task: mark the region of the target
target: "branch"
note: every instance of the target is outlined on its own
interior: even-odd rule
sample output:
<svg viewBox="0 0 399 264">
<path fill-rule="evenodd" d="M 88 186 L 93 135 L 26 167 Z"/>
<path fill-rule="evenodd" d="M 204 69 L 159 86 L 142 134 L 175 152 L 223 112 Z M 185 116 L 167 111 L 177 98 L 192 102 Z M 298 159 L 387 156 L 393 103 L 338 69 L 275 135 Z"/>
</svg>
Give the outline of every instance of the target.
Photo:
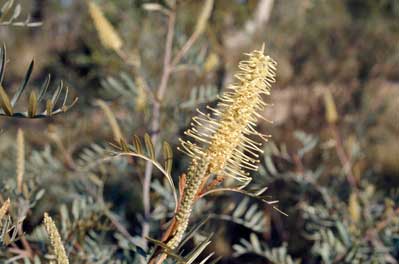
<svg viewBox="0 0 399 264">
<path fill-rule="evenodd" d="M 151 139 L 155 146 L 158 140 L 160 125 L 160 113 L 161 105 L 167 86 L 170 76 L 171 70 L 170 63 L 172 55 L 173 40 L 175 23 L 176 13 L 172 11 L 169 16 L 164 59 L 163 66 L 163 70 L 161 80 L 157 90 L 152 110 L 153 114 L 151 125 L 151 130 L 152 134 Z M 145 175 L 143 185 L 143 198 L 144 216 L 144 220 L 142 234 L 142 238 L 148 237 L 149 233 L 149 228 L 148 219 L 150 215 L 150 188 L 153 165 L 150 161 L 146 163 Z"/>
</svg>

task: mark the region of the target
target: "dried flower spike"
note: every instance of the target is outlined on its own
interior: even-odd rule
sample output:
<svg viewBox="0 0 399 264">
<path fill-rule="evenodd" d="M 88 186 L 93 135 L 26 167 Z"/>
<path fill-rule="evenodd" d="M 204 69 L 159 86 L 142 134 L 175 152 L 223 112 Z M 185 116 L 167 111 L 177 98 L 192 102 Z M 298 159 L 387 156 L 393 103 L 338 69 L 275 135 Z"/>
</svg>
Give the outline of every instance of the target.
<svg viewBox="0 0 399 264">
<path fill-rule="evenodd" d="M 20 194 L 22 191 L 23 182 L 23 178 L 25 170 L 25 148 L 24 137 L 24 133 L 22 129 L 18 129 L 17 136 L 17 164 L 16 168 L 17 180 L 17 189 Z"/>
<path fill-rule="evenodd" d="M 6 214 L 9 208 L 10 204 L 10 199 L 7 199 L 4 203 L 0 208 L 0 222 Z"/>
<path fill-rule="evenodd" d="M 255 128 L 257 119 L 263 117 L 258 113 L 266 104 L 262 100 L 262 95 L 270 95 L 271 85 L 275 80 L 276 62 L 268 56 L 264 56 L 264 47 L 260 50 L 256 50 L 248 54 L 248 59 L 239 63 L 239 71 L 235 76 L 237 83 L 233 84 L 221 97 L 216 109 L 208 107 L 212 114 L 206 114 L 198 110 L 199 116 L 193 118 L 192 127 L 184 133 L 194 139 L 194 142 L 181 140 L 182 150 L 193 158 L 187 174 L 187 181 L 179 209 L 176 214 L 176 227 L 167 245 L 174 250 L 180 242 L 187 227 L 193 204 L 196 196 L 201 188 L 201 184 L 211 175 L 230 177 L 247 184 L 251 179 L 247 170 L 257 170 L 261 143 L 249 138 L 254 135 L 266 140 L 268 136 L 259 133 Z"/>
<path fill-rule="evenodd" d="M 50 216 L 46 213 L 44 215 L 44 225 L 47 232 L 50 238 L 50 241 L 54 251 L 55 257 L 56 255 L 57 264 L 69 264 L 69 260 L 68 259 L 57 228 L 54 222 Z"/>
<path fill-rule="evenodd" d="M 114 50 L 118 52 L 122 48 L 123 43 L 119 35 L 110 22 L 107 20 L 99 6 L 92 1 L 89 1 L 89 11 L 90 15 L 93 20 L 101 42 L 105 48 L 109 48 Z"/>
</svg>

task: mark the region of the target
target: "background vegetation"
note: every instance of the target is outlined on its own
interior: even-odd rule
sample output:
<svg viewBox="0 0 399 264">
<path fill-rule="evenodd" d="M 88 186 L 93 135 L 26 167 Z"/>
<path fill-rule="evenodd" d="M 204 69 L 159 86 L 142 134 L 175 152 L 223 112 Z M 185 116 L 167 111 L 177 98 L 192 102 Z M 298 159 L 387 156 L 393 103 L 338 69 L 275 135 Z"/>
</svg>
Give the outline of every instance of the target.
<svg viewBox="0 0 399 264">
<path fill-rule="evenodd" d="M 146 154 L 151 155 L 148 138 L 153 141 L 155 157 L 163 165 L 162 150 L 166 151 L 166 163 L 172 157 L 163 141 L 168 142 L 173 152 L 172 174 L 175 185 L 190 160 L 175 149 L 197 107 L 216 102 L 216 95 L 230 82 L 244 51 L 248 52 L 266 43 L 266 53 L 278 62 L 277 81 L 267 102 L 274 105 L 265 108 L 264 117 L 275 123 L 259 122 L 259 130 L 273 136 L 264 147 L 265 154 L 249 188 L 256 190 L 268 185 L 268 200 L 279 200 L 278 206 L 288 217 L 256 198 L 228 192 L 211 195 L 199 201 L 192 217 L 192 232 L 180 255 L 189 263 L 199 263 L 214 251 L 206 263 L 221 256 L 220 263 L 398 263 L 399 255 L 399 4 L 397 0 L 356 0 L 334 1 L 312 0 L 256 0 L 180 1 L 102 0 L 94 1 L 115 31 L 106 22 L 95 20 L 96 14 L 86 1 L 70 0 L 21 1 L 21 13 L 16 13 L 17 2 L 8 14 L 1 13 L 0 38 L 7 48 L 6 71 L 1 83 L 8 95 L 15 94 L 26 76 L 31 60 L 35 58 L 35 67 L 30 77 L 29 89 L 38 91 L 48 74 L 52 75 L 49 99 L 61 79 L 69 88 L 70 98 L 79 97 L 78 103 L 66 113 L 51 118 L 33 119 L 0 117 L 0 206 L 10 197 L 11 204 L 7 214 L 0 217 L 0 262 L 17 263 L 44 263 L 55 258 L 42 223 L 44 212 L 48 212 L 55 221 L 71 263 L 143 263 L 143 258 L 154 250 L 154 244 L 143 236 L 160 239 L 173 215 L 174 199 L 171 188 L 161 173 L 142 160 L 133 158 L 108 158 L 119 153 L 108 153 L 109 142 L 132 141 L 135 134 L 143 141 L 148 132 Z M 31 96 L 28 91 L 19 101 L 16 108 L 26 112 Z M 172 60 L 165 64 L 164 56 L 169 49 Z M 202 254 L 195 261 L 189 251 Z M 14 26 L 6 22 L 16 14 Z M 31 24 L 22 23 L 29 14 Z M 153 172 L 150 184 L 148 174 Z"/>
</svg>

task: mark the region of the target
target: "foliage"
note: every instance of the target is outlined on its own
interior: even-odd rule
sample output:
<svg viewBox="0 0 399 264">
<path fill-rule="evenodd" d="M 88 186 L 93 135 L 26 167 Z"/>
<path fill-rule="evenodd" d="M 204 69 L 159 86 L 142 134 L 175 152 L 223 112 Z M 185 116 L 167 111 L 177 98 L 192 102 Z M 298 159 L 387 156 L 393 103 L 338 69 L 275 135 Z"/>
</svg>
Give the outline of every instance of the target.
<svg viewBox="0 0 399 264">
<path fill-rule="evenodd" d="M 64 250 L 70 263 L 145 263 L 166 252 L 165 263 L 398 263 L 399 253 L 399 201 L 397 145 L 398 128 L 396 124 L 398 79 L 399 4 L 395 0 L 339 1 L 224 1 L 151 1 L 20 1 L 0 1 L 0 33 L 5 43 L 0 52 L 0 263 L 55 263 Z M 260 132 L 274 135 L 261 149 L 259 169 L 250 183 L 236 185 L 232 179 L 212 179 L 207 182 L 211 188 L 199 193 L 192 210 L 188 228 L 178 246 L 172 250 L 165 239 L 182 198 L 188 158 L 175 150 L 197 111 L 207 112 L 205 105 L 215 108 L 222 90 L 231 80 L 242 52 L 258 48 L 265 41 L 268 49 L 278 63 L 276 87 L 266 102 L 275 105 L 267 107 L 256 127 Z M 50 93 L 50 77 L 42 76 L 49 71 L 54 78 L 65 80 Z M 272 3 L 270 14 L 264 6 L 267 2 Z M 35 53 L 35 73 L 31 60 Z M 79 93 L 79 104 L 72 97 Z M 31 91 L 25 97 L 29 84 Z"/>
</svg>

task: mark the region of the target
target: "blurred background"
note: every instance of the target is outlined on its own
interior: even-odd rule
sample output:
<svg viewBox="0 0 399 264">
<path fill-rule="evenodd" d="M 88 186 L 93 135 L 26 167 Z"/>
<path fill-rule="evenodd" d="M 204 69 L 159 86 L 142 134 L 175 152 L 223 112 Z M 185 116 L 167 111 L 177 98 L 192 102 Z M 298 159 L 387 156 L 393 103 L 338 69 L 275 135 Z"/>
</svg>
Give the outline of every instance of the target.
<svg viewBox="0 0 399 264">
<path fill-rule="evenodd" d="M 149 224 L 149 237 L 160 238 L 173 211 L 170 190 L 160 174 L 154 171 L 150 196 L 151 208 L 143 207 L 143 181 L 147 164 L 136 160 L 121 160 L 86 170 L 80 169 L 102 158 L 102 148 L 122 137 L 130 142 L 134 134 L 140 136 L 149 133 L 159 146 L 165 140 L 171 145 L 174 155 L 172 175 L 176 182 L 189 163 L 189 158 L 175 149 L 197 107 L 215 104 L 216 95 L 232 82 L 239 60 L 245 59 L 243 53 L 258 49 L 265 43 L 266 53 L 278 62 L 277 79 L 271 95 L 264 100 L 270 104 L 261 115 L 274 122 L 259 121 L 259 130 L 273 136 L 265 147 L 259 171 L 252 174 L 255 187 L 268 186 L 266 193 L 288 217 L 255 199 L 248 199 L 239 194 L 224 194 L 211 196 L 200 202 L 193 216 L 193 223 L 198 222 L 207 214 L 211 217 L 186 247 L 191 248 L 208 233 L 215 232 L 206 251 L 222 257 L 220 263 L 313 263 L 399 263 L 399 0 L 349 0 L 337 1 L 315 0 L 215 0 L 208 13 L 202 11 L 206 1 L 177 1 L 103 0 L 93 1 L 100 10 L 90 12 L 87 1 L 69 0 L 21 0 L 21 18 L 31 14 L 32 21 L 41 21 L 43 25 L 36 27 L 0 26 L 0 37 L 7 47 L 7 67 L 3 85 L 8 94 L 14 93 L 23 79 L 32 57 L 36 64 L 30 82 L 30 89 L 37 89 L 50 73 L 53 87 L 62 80 L 80 100 L 71 110 L 54 118 L 29 120 L 1 117 L 0 155 L 1 203 L 8 197 L 20 197 L 14 192 L 16 163 L 16 130 L 24 129 L 25 145 L 27 200 L 42 189 L 46 192 L 28 211 L 24 229 L 31 244 L 33 255 L 45 252 L 38 229 L 45 210 L 56 219 L 73 263 L 132 263 L 137 260 L 137 249 L 126 245 L 134 241 L 145 250 L 148 245 L 141 237 L 144 225 Z M 176 15 L 171 52 L 173 59 L 186 43 L 193 42 L 170 73 L 157 110 L 160 83 L 165 69 L 163 65 L 170 12 Z M 110 213 L 134 240 L 128 240 L 115 225 Z M 99 19 L 99 11 L 113 27 L 114 32 Z M 13 257 L 15 253 L 4 253 L 5 258 Z"/>
</svg>

